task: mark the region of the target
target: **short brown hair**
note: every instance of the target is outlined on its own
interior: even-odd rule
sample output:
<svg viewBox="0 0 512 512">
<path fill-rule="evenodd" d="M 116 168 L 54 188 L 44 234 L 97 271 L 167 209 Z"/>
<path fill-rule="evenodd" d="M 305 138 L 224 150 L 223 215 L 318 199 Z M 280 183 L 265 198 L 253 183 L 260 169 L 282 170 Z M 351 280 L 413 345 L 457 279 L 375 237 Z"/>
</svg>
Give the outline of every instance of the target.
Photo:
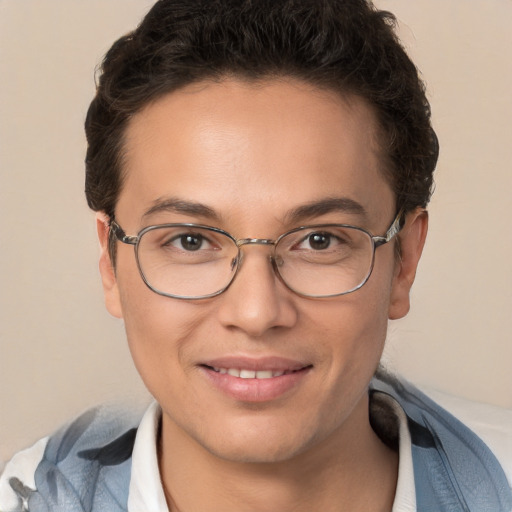
<svg viewBox="0 0 512 512">
<path fill-rule="evenodd" d="M 425 207 L 430 198 L 439 144 L 430 122 L 430 108 L 417 70 L 402 47 L 394 31 L 395 19 L 392 14 L 378 10 L 367 0 L 160 0 L 151 9 L 136 30 L 120 38 L 107 53 L 101 66 L 96 95 L 90 106 L 85 124 L 88 146 L 86 158 L 86 196 L 90 207 L 113 217 L 122 186 L 123 138 L 129 119 L 150 102 L 185 85 L 203 80 L 219 80 L 227 76 L 251 80 L 260 80 L 284 76 L 300 79 L 317 86 L 360 96 L 374 108 L 380 127 L 381 145 L 387 160 L 383 168 L 396 196 L 397 207 L 408 211 L 418 206 Z"/>
</svg>

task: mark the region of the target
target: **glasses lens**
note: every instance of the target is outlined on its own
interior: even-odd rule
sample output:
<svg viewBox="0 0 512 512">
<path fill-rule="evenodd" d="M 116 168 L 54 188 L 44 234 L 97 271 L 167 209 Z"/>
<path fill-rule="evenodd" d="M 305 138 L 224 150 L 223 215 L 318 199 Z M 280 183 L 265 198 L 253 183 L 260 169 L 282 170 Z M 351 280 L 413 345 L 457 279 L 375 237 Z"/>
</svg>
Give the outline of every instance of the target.
<svg viewBox="0 0 512 512">
<path fill-rule="evenodd" d="M 340 226 L 327 225 L 300 229 L 287 234 L 281 237 L 276 248 L 276 264 L 278 272 L 283 280 L 292 290 L 304 295 L 316 297 L 325 297 L 339 295 L 352 291 L 363 285 L 370 273 L 373 263 L 373 243 L 369 234 L 357 228 Z"/>
<path fill-rule="evenodd" d="M 230 282 L 236 270 L 236 265 L 238 250 L 233 240 L 222 232 L 194 226 L 174 225 L 152 227 L 142 233 L 137 250 L 137 258 L 140 269 L 146 283 L 156 292 L 165 295 L 186 298 L 197 298 L 212 295 L 224 289 Z"/>
</svg>

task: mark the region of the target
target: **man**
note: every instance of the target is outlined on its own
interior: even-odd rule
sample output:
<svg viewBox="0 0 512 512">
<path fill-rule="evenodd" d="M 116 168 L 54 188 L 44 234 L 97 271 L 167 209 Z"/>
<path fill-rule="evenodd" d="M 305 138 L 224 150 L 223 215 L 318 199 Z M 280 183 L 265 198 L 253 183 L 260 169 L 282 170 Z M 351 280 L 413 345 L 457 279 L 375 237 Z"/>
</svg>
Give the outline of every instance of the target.
<svg viewBox="0 0 512 512">
<path fill-rule="evenodd" d="M 409 385 L 378 370 L 388 319 L 404 317 L 409 308 L 409 293 L 426 236 L 428 203 L 438 148 L 422 83 L 392 31 L 392 17 L 359 0 L 303 1 L 162 1 L 156 4 L 136 31 L 116 41 L 104 60 L 97 92 L 85 121 L 88 141 L 86 191 L 89 204 L 96 212 L 101 251 L 100 268 L 108 311 L 124 320 L 130 349 L 139 372 L 156 401 L 140 420 L 101 409 L 92 411 L 12 460 L 0 483 L 0 510 L 261 511 L 512 510 L 512 494 L 505 475 L 494 455 L 472 432 Z"/>
</svg>

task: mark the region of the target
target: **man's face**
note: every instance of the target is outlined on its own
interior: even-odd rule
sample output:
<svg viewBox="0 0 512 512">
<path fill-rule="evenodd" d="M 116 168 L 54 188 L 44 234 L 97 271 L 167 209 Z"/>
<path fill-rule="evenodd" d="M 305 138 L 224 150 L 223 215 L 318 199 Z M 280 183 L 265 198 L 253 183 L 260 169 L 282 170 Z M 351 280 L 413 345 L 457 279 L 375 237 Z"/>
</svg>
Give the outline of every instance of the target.
<svg viewBox="0 0 512 512">
<path fill-rule="evenodd" d="M 109 272 L 105 250 L 101 265 L 109 311 L 124 318 L 130 348 L 141 377 L 163 409 L 163 436 L 178 436 L 225 459 L 243 461 L 284 461 L 330 440 L 354 437 L 368 424 L 367 387 L 380 359 L 389 316 L 399 316 L 406 306 L 398 291 L 394 248 L 392 242 L 377 250 L 374 270 L 368 282 L 355 293 L 329 299 L 309 299 L 294 294 L 277 279 L 270 262 L 268 246 L 245 246 L 241 270 L 227 291 L 213 299 L 183 300 L 159 296 L 146 287 L 139 274 L 132 247 L 118 243 L 116 276 Z M 337 208 L 311 210 L 299 224 L 344 223 L 359 226 L 379 236 L 387 230 L 396 212 L 393 193 L 383 177 L 382 160 L 378 147 L 374 113 L 356 97 L 345 98 L 291 80 L 252 84 L 227 80 L 221 83 L 195 84 L 159 99 L 134 116 L 126 131 L 125 180 L 116 210 L 116 220 L 128 234 L 135 234 L 147 225 L 180 222 L 205 224 L 221 228 L 238 238 L 275 238 L 298 225 L 290 221 L 289 212 L 331 198 L 349 199 L 360 204 L 364 214 Z M 268 379 L 244 378 L 216 372 L 212 367 L 270 372 L 277 376 Z M 204 205 L 208 210 L 182 207 L 189 203 Z M 165 209 L 153 207 L 167 201 Z"/>
</svg>

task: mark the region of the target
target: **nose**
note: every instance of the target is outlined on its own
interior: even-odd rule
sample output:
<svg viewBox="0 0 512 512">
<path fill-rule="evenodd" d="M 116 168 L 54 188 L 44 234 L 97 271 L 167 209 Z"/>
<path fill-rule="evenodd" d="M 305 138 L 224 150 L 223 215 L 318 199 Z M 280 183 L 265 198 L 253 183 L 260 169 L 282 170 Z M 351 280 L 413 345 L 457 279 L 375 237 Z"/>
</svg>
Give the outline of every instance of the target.
<svg viewBox="0 0 512 512">
<path fill-rule="evenodd" d="M 280 281 L 273 269 L 270 257 L 268 244 L 263 244 L 252 247 L 244 247 L 244 252 L 236 278 L 228 289 L 220 296 L 219 319 L 224 326 L 233 329 L 238 329 L 255 338 L 261 337 L 271 329 L 292 327 L 297 322 L 297 312 L 294 302 L 296 297 Z"/>
</svg>

